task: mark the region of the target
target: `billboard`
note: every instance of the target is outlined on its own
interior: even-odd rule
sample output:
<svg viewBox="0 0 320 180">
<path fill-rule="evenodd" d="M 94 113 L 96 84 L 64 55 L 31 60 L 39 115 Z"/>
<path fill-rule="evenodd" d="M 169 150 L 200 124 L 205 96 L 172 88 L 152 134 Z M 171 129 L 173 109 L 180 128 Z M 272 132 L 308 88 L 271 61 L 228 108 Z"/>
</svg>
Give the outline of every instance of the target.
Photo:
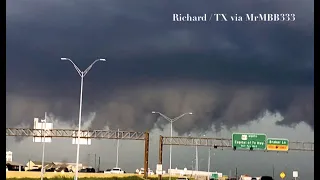
<svg viewBox="0 0 320 180">
<path fill-rule="evenodd" d="M 40 130 L 49 130 L 53 129 L 53 123 L 41 122 L 40 120 L 40 123 L 38 118 L 34 118 L 34 129 L 38 129 L 35 133 L 33 138 L 33 142 L 44 142 L 48 143 L 52 142 L 52 133 L 50 132 L 43 131 L 43 132 Z"/>
<path fill-rule="evenodd" d="M 79 144 L 82 145 L 91 145 L 91 138 L 88 138 L 89 136 L 87 132 L 80 132 L 80 139 Z M 78 144 L 78 140 L 77 136 L 78 138 L 77 134 L 78 136 L 78 131 L 74 131 L 73 133 L 72 144 Z"/>
</svg>

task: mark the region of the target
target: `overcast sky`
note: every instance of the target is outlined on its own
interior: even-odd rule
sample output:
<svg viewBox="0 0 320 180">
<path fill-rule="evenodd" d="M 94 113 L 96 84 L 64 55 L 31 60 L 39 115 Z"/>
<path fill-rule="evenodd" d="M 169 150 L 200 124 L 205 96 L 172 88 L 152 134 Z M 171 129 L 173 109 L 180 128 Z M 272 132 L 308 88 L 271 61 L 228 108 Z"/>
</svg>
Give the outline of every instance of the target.
<svg viewBox="0 0 320 180">
<path fill-rule="evenodd" d="M 231 0 L 222 2 L 204 1 L 157 1 L 90 0 L 51 0 L 47 1 L 33 0 L 22 0 L 18 1 L 7 1 L 6 24 L 7 31 L 6 42 L 6 61 L 7 127 L 24 126 L 32 126 L 33 117 L 43 117 L 45 111 L 53 115 L 57 126 L 71 127 L 77 124 L 79 107 L 80 78 L 70 62 L 60 61 L 61 57 L 71 58 L 82 70 L 97 58 L 106 58 L 108 62 L 97 62 L 84 80 L 83 113 L 85 120 L 90 118 L 87 128 L 99 129 L 104 128 L 141 131 L 150 130 L 157 141 L 159 133 L 169 133 L 165 121 L 152 114 L 153 110 L 163 112 L 172 118 L 190 110 L 195 114 L 176 122 L 174 128 L 179 135 L 198 132 L 207 132 L 212 136 L 219 134 L 230 136 L 235 129 L 247 132 L 264 132 L 271 136 L 286 137 L 292 140 L 313 140 L 314 114 L 314 60 L 313 1 L 307 0 L 275 1 L 271 0 L 257 1 L 246 0 L 240 2 Z M 172 13 L 188 13 L 196 15 L 215 13 L 222 13 L 244 15 L 248 13 L 294 13 L 297 19 L 293 22 L 216 22 L 188 23 L 172 22 Z M 280 155 L 275 161 L 292 167 L 313 169 L 313 153 L 302 153 L 293 155 Z M 28 147 L 31 158 L 39 158 L 36 153 L 39 145 L 32 144 L 30 138 L 16 143 L 9 137 L 11 150 L 23 161 L 29 158 L 20 151 L 22 145 Z M 102 145 L 113 146 L 113 142 L 95 141 L 93 146 L 83 148 L 83 159 L 86 152 L 98 152 L 103 158 L 102 162 L 107 168 L 113 160 L 106 158 L 115 152 L 111 147 L 102 152 Z M 230 157 L 238 158 L 237 164 L 241 166 L 242 158 L 249 155 L 220 151 L 216 155 L 217 161 L 215 165 L 228 174 Z M 139 142 L 125 142 L 122 152 L 129 148 L 138 153 L 137 157 L 123 157 L 123 167 L 135 169 L 142 157 Z M 268 168 L 273 161 L 268 153 L 257 153 L 257 162 L 243 162 L 247 168 L 257 167 L 254 163 L 267 163 Z M 189 161 L 183 153 L 176 154 L 175 162 L 182 166 L 192 160 L 191 149 L 178 151 L 190 154 Z M 49 159 L 70 157 L 54 156 L 53 150 L 47 154 Z M 55 141 L 49 147 L 57 143 L 69 143 L 68 139 Z M 155 167 L 156 151 L 150 161 Z M 73 152 L 75 148 L 67 146 L 65 152 Z M 302 163 L 301 158 L 306 158 L 306 164 Z M 201 165 L 205 166 L 207 162 L 203 161 Z M 154 152 L 157 147 L 150 147 Z M 250 173 L 259 172 L 253 169 Z M 205 158 L 205 148 L 202 153 Z"/>
</svg>

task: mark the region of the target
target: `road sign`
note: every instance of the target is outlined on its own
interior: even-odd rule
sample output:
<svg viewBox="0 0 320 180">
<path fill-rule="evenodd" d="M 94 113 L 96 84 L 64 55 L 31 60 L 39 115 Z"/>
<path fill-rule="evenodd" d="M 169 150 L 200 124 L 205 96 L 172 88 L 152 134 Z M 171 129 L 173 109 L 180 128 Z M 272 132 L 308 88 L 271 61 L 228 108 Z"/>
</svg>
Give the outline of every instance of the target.
<svg viewBox="0 0 320 180">
<path fill-rule="evenodd" d="M 293 171 L 293 176 L 294 178 L 298 178 L 298 171 Z"/>
<path fill-rule="evenodd" d="M 82 145 L 91 145 L 91 138 L 85 138 L 90 136 L 88 134 L 87 132 L 80 132 L 80 139 L 79 144 Z M 72 144 L 78 144 L 78 131 L 74 131 L 73 133 Z"/>
<path fill-rule="evenodd" d="M 286 174 L 283 172 L 280 173 L 280 178 L 283 179 L 285 178 Z"/>
<path fill-rule="evenodd" d="M 156 169 L 156 174 L 160 175 L 163 174 L 162 165 L 163 164 L 157 164 Z"/>
<path fill-rule="evenodd" d="M 52 141 L 52 135 L 50 131 L 49 132 L 45 130 L 52 130 L 53 128 L 53 123 L 42 122 L 41 120 L 39 123 L 39 118 L 34 118 L 34 129 L 39 129 L 44 131 L 36 131 L 35 135 L 33 137 L 33 142 L 40 142 L 51 143 Z"/>
<path fill-rule="evenodd" d="M 289 141 L 288 139 L 274 138 L 268 138 L 267 141 L 267 150 L 274 151 L 288 151 L 289 149 Z"/>
<path fill-rule="evenodd" d="M 215 179 L 215 180 L 219 178 L 218 173 L 212 173 L 211 175 L 211 179 Z"/>
<path fill-rule="evenodd" d="M 266 148 L 266 134 L 247 133 L 233 133 L 232 136 L 232 147 L 236 148 L 237 149 L 251 149 L 249 148 L 260 150 L 265 150 Z"/>
</svg>

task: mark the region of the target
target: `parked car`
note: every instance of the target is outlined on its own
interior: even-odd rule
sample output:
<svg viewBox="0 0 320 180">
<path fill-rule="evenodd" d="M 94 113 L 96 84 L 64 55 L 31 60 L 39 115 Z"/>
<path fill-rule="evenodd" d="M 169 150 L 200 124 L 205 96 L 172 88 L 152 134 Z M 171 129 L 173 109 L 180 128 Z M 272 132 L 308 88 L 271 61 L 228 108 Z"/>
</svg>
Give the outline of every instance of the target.
<svg viewBox="0 0 320 180">
<path fill-rule="evenodd" d="M 104 171 L 104 173 L 109 174 L 111 174 L 111 169 L 108 169 Z"/>
<path fill-rule="evenodd" d="M 144 168 L 140 168 L 140 170 L 138 169 L 137 168 L 136 173 L 140 175 L 144 174 Z M 148 175 L 154 175 L 155 174 L 149 167 L 148 170 Z"/>
<path fill-rule="evenodd" d="M 116 167 L 114 168 L 109 172 L 112 174 L 124 174 L 124 171 L 120 168 Z"/>
<path fill-rule="evenodd" d="M 262 176 L 260 180 L 275 180 L 270 176 Z"/>
<path fill-rule="evenodd" d="M 38 169 L 28 169 L 28 171 L 40 171 L 41 173 L 41 168 L 36 168 Z"/>
<path fill-rule="evenodd" d="M 54 172 L 69 172 L 69 169 L 66 167 L 59 167 L 55 169 Z"/>
<path fill-rule="evenodd" d="M 80 170 L 77 172 L 86 173 L 95 173 L 95 169 L 93 168 L 85 168 Z"/>
<path fill-rule="evenodd" d="M 156 173 L 152 172 L 154 171 L 149 169 L 148 174 L 149 175 L 154 175 Z"/>
</svg>

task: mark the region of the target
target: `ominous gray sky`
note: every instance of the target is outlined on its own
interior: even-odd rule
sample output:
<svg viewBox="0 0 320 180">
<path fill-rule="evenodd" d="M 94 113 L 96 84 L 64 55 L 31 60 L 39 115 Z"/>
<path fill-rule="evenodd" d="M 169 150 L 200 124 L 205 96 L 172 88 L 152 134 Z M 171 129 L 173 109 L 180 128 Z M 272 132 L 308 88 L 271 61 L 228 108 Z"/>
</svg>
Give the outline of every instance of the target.
<svg viewBox="0 0 320 180">
<path fill-rule="evenodd" d="M 101 129 L 101 127 L 117 128 L 144 131 L 153 129 L 156 123 L 160 129 L 165 122 L 150 113 L 153 110 L 160 111 L 172 117 L 191 110 L 194 114 L 177 123 L 174 129 L 180 134 L 210 130 L 213 124 L 214 131 L 220 131 L 223 126 L 228 129 L 249 123 L 264 116 L 266 111 L 281 114 L 282 119 L 268 122 L 275 128 L 277 124 L 291 127 L 304 122 L 313 132 L 314 120 L 314 75 L 314 60 L 313 1 L 286 0 L 282 1 L 265 0 L 261 1 L 226 1 L 222 2 L 204 1 L 146 1 L 96 0 L 92 1 L 78 0 L 57 0 L 53 1 L 22 0 L 18 1 L 7 1 L 6 78 L 7 82 L 6 127 L 21 126 L 31 126 L 33 117 L 43 116 L 45 111 L 52 113 L 61 123 L 76 124 L 78 113 L 80 78 L 70 63 L 60 61 L 61 56 L 71 58 L 81 69 L 85 69 L 96 58 L 107 58 L 108 62 L 96 64 L 84 79 L 84 101 L 83 111 L 85 116 L 92 112 L 96 114 L 89 128 Z M 297 17 L 295 22 L 228 22 L 182 23 L 172 22 L 172 13 L 189 13 L 193 14 L 214 13 L 223 13 L 243 15 L 247 13 L 294 13 Z"/>
</svg>

